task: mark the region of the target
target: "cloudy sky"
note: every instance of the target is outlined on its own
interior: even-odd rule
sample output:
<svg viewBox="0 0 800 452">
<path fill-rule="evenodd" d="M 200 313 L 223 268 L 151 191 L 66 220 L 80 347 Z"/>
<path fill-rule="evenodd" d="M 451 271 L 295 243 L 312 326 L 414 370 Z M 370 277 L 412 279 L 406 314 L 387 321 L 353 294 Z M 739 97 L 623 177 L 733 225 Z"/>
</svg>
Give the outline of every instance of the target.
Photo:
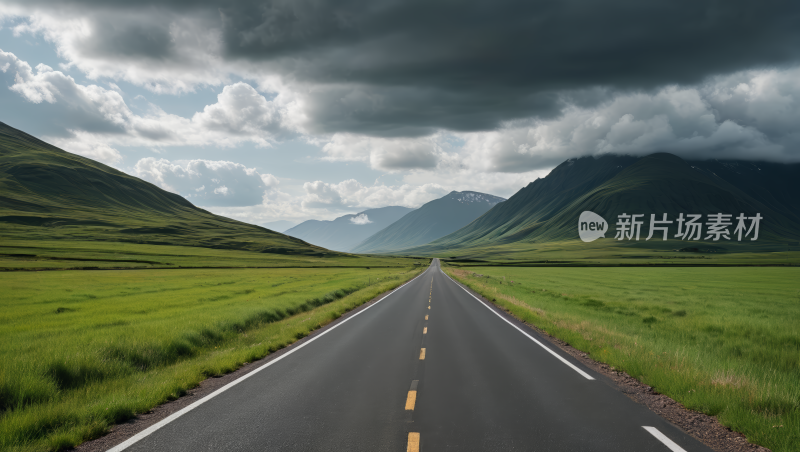
<svg viewBox="0 0 800 452">
<path fill-rule="evenodd" d="M 643 154 L 666 150 L 686 158 L 725 158 L 800 162 L 800 4 L 793 0 L 659 0 L 435 1 L 397 0 L 151 1 L 80 1 L 0 0 L 0 120 L 69 151 L 101 161 L 170 190 L 209 210 L 256 224 L 323 219 L 389 205 L 417 206 L 455 190 L 472 190 L 507 197 L 569 157 L 608 153 Z"/>
</svg>

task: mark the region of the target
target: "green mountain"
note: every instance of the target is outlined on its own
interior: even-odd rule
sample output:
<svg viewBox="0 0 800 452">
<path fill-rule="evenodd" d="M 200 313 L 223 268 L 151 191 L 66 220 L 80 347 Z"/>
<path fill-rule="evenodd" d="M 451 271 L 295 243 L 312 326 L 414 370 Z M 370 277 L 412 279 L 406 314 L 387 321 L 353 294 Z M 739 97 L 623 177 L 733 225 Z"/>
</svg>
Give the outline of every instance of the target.
<svg viewBox="0 0 800 452">
<path fill-rule="evenodd" d="M 216 215 L 195 206 L 180 196 L 161 189 L 154 185 L 87 158 L 66 152 L 0 122 L 0 234 L 4 239 L 39 240 L 80 240 L 126 242 L 162 245 L 174 245 L 243 250 L 271 253 L 316 256 L 337 254 L 294 238 L 260 227 Z"/>
<path fill-rule="evenodd" d="M 588 157 L 568 160 L 557 167 L 546 177 L 533 182 L 465 227 L 424 246 L 404 251 L 411 253 L 434 253 L 468 248 L 523 243 L 539 243 L 578 240 L 578 219 L 583 211 L 592 211 L 608 221 L 609 230 L 601 241 L 615 242 L 618 216 L 622 214 L 643 214 L 639 241 L 644 241 L 649 234 L 651 213 L 660 221 L 664 212 L 673 223 L 667 225 L 669 241 L 691 246 L 698 242 L 676 239 L 678 225 L 676 221 L 680 214 L 701 214 L 703 224 L 701 242 L 722 247 L 744 245 L 749 239 L 739 243 L 735 236 L 732 240 L 706 241 L 708 214 L 732 214 L 729 230 L 732 234 L 737 224 L 736 217 L 742 213 L 749 217 L 761 214 L 758 243 L 785 243 L 800 239 L 800 185 L 796 182 L 800 176 L 800 164 L 786 164 L 734 161 L 685 161 L 671 154 L 659 153 L 640 158 L 621 156 Z M 656 242 L 662 241 L 663 233 L 655 232 Z"/>
<path fill-rule="evenodd" d="M 395 222 L 415 209 L 398 206 L 380 208 L 366 210 L 357 214 L 344 215 L 331 221 L 309 220 L 285 231 L 285 234 L 328 249 L 346 252 L 374 234 Z"/>
<path fill-rule="evenodd" d="M 532 226 L 543 222 L 565 207 L 577 197 L 609 180 L 625 168 L 637 160 L 632 157 L 603 156 L 596 159 L 592 158 L 571 159 L 558 166 L 545 178 L 536 180 L 468 225 L 430 244 L 437 248 L 455 248 L 485 243 L 507 243 L 515 241 L 526 236 Z"/>
<path fill-rule="evenodd" d="M 367 239 L 351 250 L 357 253 L 387 253 L 424 244 L 455 231 L 466 225 L 493 207 L 503 202 L 504 198 L 471 191 L 458 192 L 454 191 L 443 197 L 427 203 Z"/>
</svg>

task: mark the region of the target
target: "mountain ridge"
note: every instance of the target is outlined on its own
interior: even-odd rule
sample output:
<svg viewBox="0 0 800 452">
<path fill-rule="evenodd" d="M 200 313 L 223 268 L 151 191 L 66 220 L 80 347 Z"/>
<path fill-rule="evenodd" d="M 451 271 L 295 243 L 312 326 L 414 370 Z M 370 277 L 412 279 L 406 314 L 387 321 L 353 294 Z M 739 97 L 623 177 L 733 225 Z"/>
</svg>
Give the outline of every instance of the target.
<svg viewBox="0 0 800 452">
<path fill-rule="evenodd" d="M 194 205 L 182 197 L 96 161 L 67 152 L 0 122 L 0 233 L 6 238 L 91 240 L 193 246 L 209 248 L 246 250 L 269 253 L 317 256 L 338 254 L 265 228 L 216 215 Z"/>
<path fill-rule="evenodd" d="M 471 191 L 453 191 L 443 197 L 427 203 L 367 239 L 351 250 L 356 253 L 386 253 L 427 243 L 462 227 L 506 199 L 497 196 Z"/>
<path fill-rule="evenodd" d="M 308 220 L 285 231 L 285 234 L 325 248 L 337 251 L 348 252 L 357 245 L 369 237 L 400 219 L 415 209 L 399 206 L 388 206 L 382 208 L 370 209 L 354 214 L 345 215 L 330 221 L 320 220 Z"/>
<path fill-rule="evenodd" d="M 568 160 L 559 165 L 546 177 L 530 183 L 502 204 L 497 206 L 463 228 L 428 244 L 403 250 L 408 253 L 434 253 L 475 247 L 527 243 L 553 242 L 578 239 L 577 220 L 582 211 L 590 211 L 602 216 L 610 224 L 606 238 L 615 236 L 617 216 L 623 213 L 645 214 L 649 223 L 649 214 L 668 214 L 668 219 L 675 220 L 680 213 L 719 213 L 735 215 L 744 213 L 750 216 L 760 212 L 765 218 L 760 240 L 778 242 L 797 239 L 800 234 L 800 188 L 791 182 L 800 179 L 800 164 L 778 164 L 766 162 L 722 161 L 687 161 L 668 153 L 656 153 L 642 157 L 616 156 L 586 157 Z M 678 225 L 673 222 L 669 227 L 670 241 L 675 239 Z"/>
</svg>

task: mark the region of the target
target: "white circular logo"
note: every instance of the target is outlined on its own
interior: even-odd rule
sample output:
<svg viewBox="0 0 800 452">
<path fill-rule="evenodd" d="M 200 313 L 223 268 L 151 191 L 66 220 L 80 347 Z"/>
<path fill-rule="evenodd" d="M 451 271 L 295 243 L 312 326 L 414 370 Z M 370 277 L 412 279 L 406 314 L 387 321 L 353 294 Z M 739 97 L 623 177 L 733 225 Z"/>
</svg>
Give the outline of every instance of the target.
<svg viewBox="0 0 800 452">
<path fill-rule="evenodd" d="M 585 242 L 591 242 L 599 238 L 604 238 L 608 228 L 607 222 L 600 216 L 590 211 L 585 211 L 580 214 L 578 227 L 581 240 Z"/>
</svg>

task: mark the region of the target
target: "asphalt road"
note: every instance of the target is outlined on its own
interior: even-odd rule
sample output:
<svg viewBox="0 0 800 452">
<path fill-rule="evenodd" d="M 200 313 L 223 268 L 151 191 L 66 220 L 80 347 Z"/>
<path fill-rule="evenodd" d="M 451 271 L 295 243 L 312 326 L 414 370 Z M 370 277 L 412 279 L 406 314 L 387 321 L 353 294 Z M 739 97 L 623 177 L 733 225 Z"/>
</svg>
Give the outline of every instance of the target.
<svg viewBox="0 0 800 452">
<path fill-rule="evenodd" d="M 254 372 L 137 435 L 112 450 L 143 451 L 405 451 L 409 450 L 438 451 L 707 451 L 711 450 L 620 392 L 613 383 L 587 369 L 540 338 L 533 331 L 483 303 L 443 274 L 436 260 L 426 272 L 373 305 Z"/>
</svg>

